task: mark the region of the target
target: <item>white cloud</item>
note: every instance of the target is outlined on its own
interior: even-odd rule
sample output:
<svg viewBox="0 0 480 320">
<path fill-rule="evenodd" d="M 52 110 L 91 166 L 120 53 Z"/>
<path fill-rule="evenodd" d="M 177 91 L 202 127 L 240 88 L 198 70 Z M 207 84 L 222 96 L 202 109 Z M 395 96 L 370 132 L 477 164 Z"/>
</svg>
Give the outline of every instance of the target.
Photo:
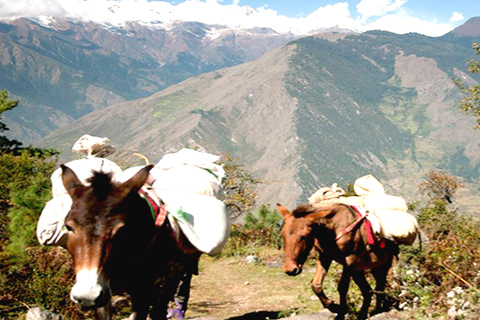
<svg viewBox="0 0 480 320">
<path fill-rule="evenodd" d="M 451 17 L 450 20 L 450 22 L 456 22 L 461 21 L 465 19 L 462 13 L 456 12 L 454 12 Z"/>
<path fill-rule="evenodd" d="M 415 32 L 434 37 L 443 35 L 453 29 L 451 24 L 439 23 L 435 21 L 427 21 L 416 17 L 393 15 L 385 15 L 377 20 L 362 27 L 362 31 L 375 30 L 383 30 L 401 34 Z"/>
<path fill-rule="evenodd" d="M 355 20 L 351 18 L 350 13 L 347 2 L 343 2 L 332 5 L 328 5 L 324 7 L 319 8 L 304 19 L 300 18 L 299 20 L 299 24 L 303 30 L 313 30 L 322 28 L 329 28 L 338 26 L 342 28 L 357 29 L 358 24 Z"/>
<path fill-rule="evenodd" d="M 401 7 L 408 0 L 360 0 L 356 8 L 361 18 L 353 19 L 347 2 L 339 2 L 335 4 L 320 7 L 306 17 L 292 18 L 280 15 L 276 11 L 265 6 L 255 8 L 240 5 L 242 0 L 186 0 L 176 5 L 163 1 L 131 0 L 0 0 L 0 18 L 32 17 L 46 15 L 75 18 L 115 24 L 120 24 L 126 21 L 138 21 L 147 22 L 156 21 L 169 22 L 178 20 L 185 21 L 196 21 L 208 24 L 216 24 L 240 28 L 269 27 L 279 32 L 291 32 L 299 34 L 307 34 L 311 31 L 338 26 L 342 28 L 365 31 L 375 29 L 385 30 L 398 33 L 417 32 L 432 36 L 444 34 L 452 29 L 452 25 L 422 20 L 415 17 L 408 16 Z M 450 21 L 464 17 L 459 13 L 454 13 Z"/>
<path fill-rule="evenodd" d="M 13 0 L 0 0 L 0 17 L 11 18 L 25 17 L 26 16 L 31 17 L 35 17 L 41 15 L 52 15 L 61 17 L 67 14 L 63 7 L 55 0 L 21 0 L 17 1 Z"/>
<path fill-rule="evenodd" d="M 362 19 L 365 20 L 373 16 L 382 16 L 392 11 L 398 10 L 403 4 L 407 2 L 407 0 L 361 0 L 356 7 L 358 12 L 358 13 L 362 15 Z"/>
</svg>

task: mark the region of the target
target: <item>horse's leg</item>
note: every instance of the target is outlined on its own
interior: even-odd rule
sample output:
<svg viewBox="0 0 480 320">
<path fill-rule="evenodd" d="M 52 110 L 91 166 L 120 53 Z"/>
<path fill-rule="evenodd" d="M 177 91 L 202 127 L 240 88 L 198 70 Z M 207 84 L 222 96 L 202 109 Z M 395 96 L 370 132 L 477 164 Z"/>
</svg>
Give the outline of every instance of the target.
<svg viewBox="0 0 480 320">
<path fill-rule="evenodd" d="M 132 305 L 132 312 L 128 320 L 146 320 L 149 313 L 149 309 L 151 301 L 151 297 L 147 295 L 142 292 L 135 291 L 129 293 L 131 297 Z M 145 291 L 152 292 L 146 288 L 144 288 Z"/>
<path fill-rule="evenodd" d="M 331 308 L 334 307 L 334 302 L 328 298 L 325 294 L 323 290 L 323 282 L 331 264 L 332 260 L 321 256 L 316 261 L 317 266 L 314 277 L 311 284 L 312 289 L 319 299 L 324 307 L 332 311 Z"/>
<path fill-rule="evenodd" d="M 338 314 L 337 315 L 336 320 L 340 320 L 344 319 L 345 315 L 348 311 L 347 300 L 347 294 L 349 289 L 349 285 L 351 276 L 349 269 L 345 266 L 344 265 L 342 273 L 341 278 L 338 284 L 337 289 L 339 293 L 340 303 L 337 307 L 336 310 L 330 310 Z"/>
<path fill-rule="evenodd" d="M 95 319 L 98 320 L 110 320 L 111 318 L 111 311 L 112 313 L 111 303 L 108 303 L 105 307 L 99 308 L 95 310 Z"/>
<path fill-rule="evenodd" d="M 164 282 L 157 292 L 157 297 L 156 302 L 151 309 L 150 316 L 152 320 L 162 320 L 166 319 L 167 315 L 167 311 L 169 302 L 174 301 L 175 294 L 177 290 L 180 280 L 182 273 L 183 275 L 184 267 L 180 263 L 176 261 L 172 261 L 170 264 L 170 271 L 167 276 L 163 278 Z"/>
<path fill-rule="evenodd" d="M 352 276 L 355 282 L 361 290 L 363 298 L 363 302 L 358 318 L 360 320 L 367 319 L 368 311 L 371 301 L 371 297 L 372 293 L 371 291 L 371 287 L 366 279 L 364 270 L 359 270 L 361 271 L 356 271 L 352 273 Z"/>
<path fill-rule="evenodd" d="M 391 267 L 392 263 L 392 259 L 391 258 L 380 266 L 376 268 L 371 270 L 373 276 L 374 276 L 376 283 L 375 291 L 376 297 L 376 305 L 374 313 L 379 313 L 385 311 L 389 307 L 385 303 L 385 296 L 386 298 L 385 290 L 387 279 L 386 281 L 388 272 Z"/>
<path fill-rule="evenodd" d="M 321 302 L 324 307 L 334 313 L 336 313 L 339 315 L 335 319 L 339 320 L 343 319 L 346 312 L 346 306 L 339 305 L 334 303 L 334 301 L 328 298 L 323 290 L 323 282 L 325 278 L 332 261 L 332 259 L 324 256 L 321 253 L 317 261 L 317 266 L 315 274 L 311 285 L 314 292 L 317 296 Z"/>
</svg>

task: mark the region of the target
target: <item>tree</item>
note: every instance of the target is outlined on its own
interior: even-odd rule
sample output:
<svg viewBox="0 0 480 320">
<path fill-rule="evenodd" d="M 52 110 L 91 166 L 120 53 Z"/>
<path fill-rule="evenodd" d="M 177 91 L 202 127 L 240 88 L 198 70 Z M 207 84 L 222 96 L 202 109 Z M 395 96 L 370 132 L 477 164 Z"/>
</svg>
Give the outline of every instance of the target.
<svg viewBox="0 0 480 320">
<path fill-rule="evenodd" d="M 2 90 L 0 93 L 0 133 L 9 130 L 7 126 L 2 120 L 2 114 L 7 111 L 12 109 L 18 106 L 19 100 L 12 100 L 8 98 L 8 94 L 6 90 Z M 21 147 L 22 143 L 16 140 L 11 140 L 7 138 L 3 135 L 0 135 L 0 151 L 10 151 L 19 149 Z"/>
<path fill-rule="evenodd" d="M 226 197 L 225 201 L 224 201 L 229 209 L 230 216 L 232 221 L 236 220 L 240 216 L 244 213 L 251 211 L 255 205 L 255 199 L 257 192 L 255 188 L 259 181 L 253 177 L 250 173 L 245 170 L 238 160 L 228 156 L 224 156 L 221 160 L 224 166 L 225 173 L 226 175 L 223 182 L 224 189 Z"/>
<path fill-rule="evenodd" d="M 427 195 L 432 201 L 439 200 L 444 201 L 447 203 L 452 203 L 453 198 L 456 191 L 463 186 L 458 177 L 452 176 L 440 171 L 430 170 L 425 176 L 425 180 L 421 182 L 418 186 L 420 193 Z"/>
<path fill-rule="evenodd" d="M 480 84 L 470 84 L 465 82 L 458 78 L 453 81 L 465 96 L 461 99 L 460 108 L 465 112 L 473 115 L 476 119 L 477 124 L 475 128 L 480 129 Z M 467 62 L 468 66 L 467 70 L 473 74 L 478 74 L 480 70 L 480 62 L 479 62 L 472 59 Z M 476 54 L 480 56 L 480 43 L 473 43 L 471 47 L 475 50 Z"/>
<path fill-rule="evenodd" d="M 50 153 L 46 152 L 32 154 L 32 150 L 28 149 L 24 149 L 15 153 L 7 152 L 0 152 L 0 200 L 0 243 L 8 242 L 29 245 L 36 241 L 34 229 L 39 216 L 44 204 L 51 196 L 51 191 L 50 176 L 55 168 L 56 157 L 52 157 Z"/>
</svg>

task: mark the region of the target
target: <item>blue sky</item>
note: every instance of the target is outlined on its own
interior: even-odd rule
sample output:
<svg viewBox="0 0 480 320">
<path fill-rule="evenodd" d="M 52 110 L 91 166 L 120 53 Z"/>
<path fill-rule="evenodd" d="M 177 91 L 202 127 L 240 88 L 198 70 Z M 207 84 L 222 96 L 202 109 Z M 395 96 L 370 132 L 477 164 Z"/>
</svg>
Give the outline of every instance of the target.
<svg viewBox="0 0 480 320">
<path fill-rule="evenodd" d="M 0 19 L 11 19 L 21 17 L 47 17 L 51 16 L 66 17 L 116 24 L 120 24 L 129 21 L 140 21 L 146 23 L 160 22 L 167 24 L 173 21 L 197 21 L 209 24 L 223 25 L 235 28 L 268 27 L 280 32 L 290 32 L 298 34 L 309 34 L 325 28 L 339 27 L 357 31 L 384 30 L 399 33 L 414 32 L 431 36 L 441 36 L 475 16 L 480 16 L 480 0 L 324 0 L 120 0 L 0 0 Z"/>
<path fill-rule="evenodd" d="M 466 17 L 480 16 L 480 0 L 409 0 L 401 7 L 405 10 L 416 16 L 426 19 L 448 22 L 454 12 L 462 13 Z M 323 0 L 301 0 L 297 1 L 293 0 L 239 0 L 238 5 L 246 5 L 255 8 L 262 6 L 267 6 L 268 8 L 276 10 L 279 14 L 291 17 L 305 17 L 319 7 L 334 4 L 341 2 L 347 2 L 354 18 L 359 17 L 355 6 L 361 1 Z M 169 2 L 178 4 L 185 1 L 174 0 Z M 224 4 L 232 3 L 234 1 L 223 1 Z"/>
</svg>

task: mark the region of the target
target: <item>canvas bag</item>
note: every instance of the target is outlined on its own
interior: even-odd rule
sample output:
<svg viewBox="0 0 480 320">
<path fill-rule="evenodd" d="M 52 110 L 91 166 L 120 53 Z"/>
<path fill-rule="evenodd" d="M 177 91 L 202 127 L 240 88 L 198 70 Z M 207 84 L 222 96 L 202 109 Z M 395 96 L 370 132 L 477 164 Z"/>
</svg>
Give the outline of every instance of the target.
<svg viewBox="0 0 480 320">
<path fill-rule="evenodd" d="M 107 173 L 112 173 L 112 179 L 117 182 L 117 177 L 115 177 L 123 171 L 116 163 L 107 159 L 93 157 L 95 158 L 89 158 L 74 160 L 65 164 L 67 166 L 74 171 L 77 176 L 84 185 L 88 185 L 87 181 L 92 175 L 92 171 L 95 171 Z M 58 167 L 54 172 L 51 177 L 52 189 L 52 196 L 56 197 L 67 193 L 62 181 L 62 169 Z"/>
<path fill-rule="evenodd" d="M 225 174 L 222 166 L 214 163 L 219 157 L 214 155 L 189 149 L 181 149 L 179 152 L 165 155 L 151 171 L 155 180 L 151 186 L 163 201 L 169 214 L 173 215 L 187 239 L 199 250 L 210 255 L 216 254 L 221 250 L 228 239 L 231 224 L 227 208 L 223 202 L 224 196 L 221 181 Z"/>
<path fill-rule="evenodd" d="M 402 244 L 410 245 L 414 242 L 420 231 L 417 219 L 411 214 L 407 212 L 408 208 L 406 202 L 403 198 L 386 194 L 383 186 L 376 178 L 371 175 L 366 175 L 356 180 L 354 186 L 354 191 L 364 199 L 364 207 L 369 213 L 369 218 L 371 221 L 378 220 L 379 229 L 377 230 L 379 238 L 384 238 Z"/>
<path fill-rule="evenodd" d="M 376 210 L 368 214 L 373 215 L 377 218 L 380 225 L 380 237 L 393 241 L 400 244 L 408 245 L 412 245 L 419 234 L 420 230 L 417 220 L 413 215 L 407 212 L 392 210 Z"/>
</svg>

